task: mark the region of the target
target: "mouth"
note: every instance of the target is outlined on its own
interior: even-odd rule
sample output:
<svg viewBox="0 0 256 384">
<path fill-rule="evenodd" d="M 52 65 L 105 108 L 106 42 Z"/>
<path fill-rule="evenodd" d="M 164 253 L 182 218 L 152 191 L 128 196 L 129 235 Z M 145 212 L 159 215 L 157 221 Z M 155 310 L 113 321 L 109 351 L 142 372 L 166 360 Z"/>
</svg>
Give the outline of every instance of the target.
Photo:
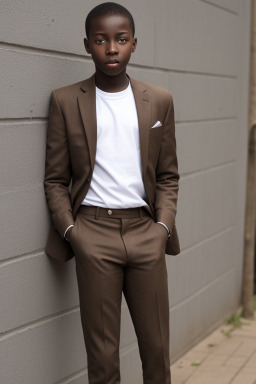
<svg viewBox="0 0 256 384">
<path fill-rule="evenodd" d="M 119 61 L 118 61 L 114 59 L 112 60 L 108 60 L 110 61 L 105 62 L 106 65 L 110 67 L 115 67 L 119 65 Z"/>
</svg>

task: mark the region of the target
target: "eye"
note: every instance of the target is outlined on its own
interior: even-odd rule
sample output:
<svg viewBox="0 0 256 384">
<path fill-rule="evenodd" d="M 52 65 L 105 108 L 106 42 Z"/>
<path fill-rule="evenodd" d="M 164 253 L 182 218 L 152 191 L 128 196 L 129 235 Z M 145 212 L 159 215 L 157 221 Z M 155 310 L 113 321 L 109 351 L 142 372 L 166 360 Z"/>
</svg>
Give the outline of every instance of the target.
<svg viewBox="0 0 256 384">
<path fill-rule="evenodd" d="M 98 39 L 94 42 L 96 42 L 96 44 L 101 45 L 99 44 L 103 44 L 105 40 L 103 39 Z"/>
<path fill-rule="evenodd" d="M 127 38 L 121 38 L 117 41 L 120 42 L 122 44 L 126 43 L 127 42 Z"/>
</svg>

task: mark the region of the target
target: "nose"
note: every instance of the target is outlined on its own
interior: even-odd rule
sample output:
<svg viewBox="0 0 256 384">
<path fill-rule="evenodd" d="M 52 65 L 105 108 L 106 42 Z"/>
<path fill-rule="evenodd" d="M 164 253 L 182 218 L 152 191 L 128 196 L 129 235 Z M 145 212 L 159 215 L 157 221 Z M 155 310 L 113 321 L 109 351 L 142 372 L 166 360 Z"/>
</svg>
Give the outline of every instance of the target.
<svg viewBox="0 0 256 384">
<path fill-rule="evenodd" d="M 109 41 L 109 42 L 106 48 L 106 55 L 114 55 L 118 53 L 118 49 L 117 44 L 115 41 Z"/>
</svg>

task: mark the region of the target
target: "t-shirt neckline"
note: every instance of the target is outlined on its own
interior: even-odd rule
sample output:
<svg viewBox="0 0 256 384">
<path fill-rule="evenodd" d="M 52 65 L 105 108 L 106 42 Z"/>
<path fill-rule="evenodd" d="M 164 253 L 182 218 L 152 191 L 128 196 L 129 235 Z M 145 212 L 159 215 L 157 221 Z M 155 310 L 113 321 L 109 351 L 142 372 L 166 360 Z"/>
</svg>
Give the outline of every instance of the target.
<svg viewBox="0 0 256 384">
<path fill-rule="evenodd" d="M 100 89 L 96 86 L 96 95 L 101 97 L 111 99 L 115 99 L 122 98 L 126 96 L 130 93 L 131 89 L 131 85 L 129 80 L 128 86 L 122 91 L 118 92 L 106 92 Z"/>
</svg>

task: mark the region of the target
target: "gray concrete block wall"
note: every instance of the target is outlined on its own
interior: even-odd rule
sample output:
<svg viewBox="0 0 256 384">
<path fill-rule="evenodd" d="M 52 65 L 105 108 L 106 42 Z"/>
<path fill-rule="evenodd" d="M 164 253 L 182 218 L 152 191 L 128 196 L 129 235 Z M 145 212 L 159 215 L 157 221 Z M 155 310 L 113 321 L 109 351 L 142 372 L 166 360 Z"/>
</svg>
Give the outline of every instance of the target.
<svg viewBox="0 0 256 384">
<path fill-rule="evenodd" d="M 130 76 L 170 89 L 174 97 L 179 165 L 181 176 L 177 223 L 183 252 L 177 257 L 167 257 L 169 280 L 171 340 L 171 356 L 173 361 L 236 310 L 240 302 L 242 268 L 246 169 L 250 12 L 250 0 L 121 0 L 135 17 L 138 46 L 129 66 Z M 52 89 L 84 79 L 93 73 L 94 67 L 90 58 L 84 51 L 83 44 L 85 16 L 91 8 L 101 2 L 92 0 L 71 2 L 66 0 L 35 2 L 31 0 L 21 0 L 1 3 L 0 24 L 1 89 L 0 100 L 0 158 L 1 162 L 0 185 L 0 242 L 1 246 L 0 259 L 0 382 L 4 384 L 87 384 L 86 358 L 81 331 L 74 261 L 64 264 L 47 259 L 43 251 L 48 231 L 49 219 L 43 190 L 44 159 L 49 97 Z M 142 383 L 139 357 L 136 338 L 126 304 L 123 301 L 120 354 L 123 384 Z"/>
</svg>

